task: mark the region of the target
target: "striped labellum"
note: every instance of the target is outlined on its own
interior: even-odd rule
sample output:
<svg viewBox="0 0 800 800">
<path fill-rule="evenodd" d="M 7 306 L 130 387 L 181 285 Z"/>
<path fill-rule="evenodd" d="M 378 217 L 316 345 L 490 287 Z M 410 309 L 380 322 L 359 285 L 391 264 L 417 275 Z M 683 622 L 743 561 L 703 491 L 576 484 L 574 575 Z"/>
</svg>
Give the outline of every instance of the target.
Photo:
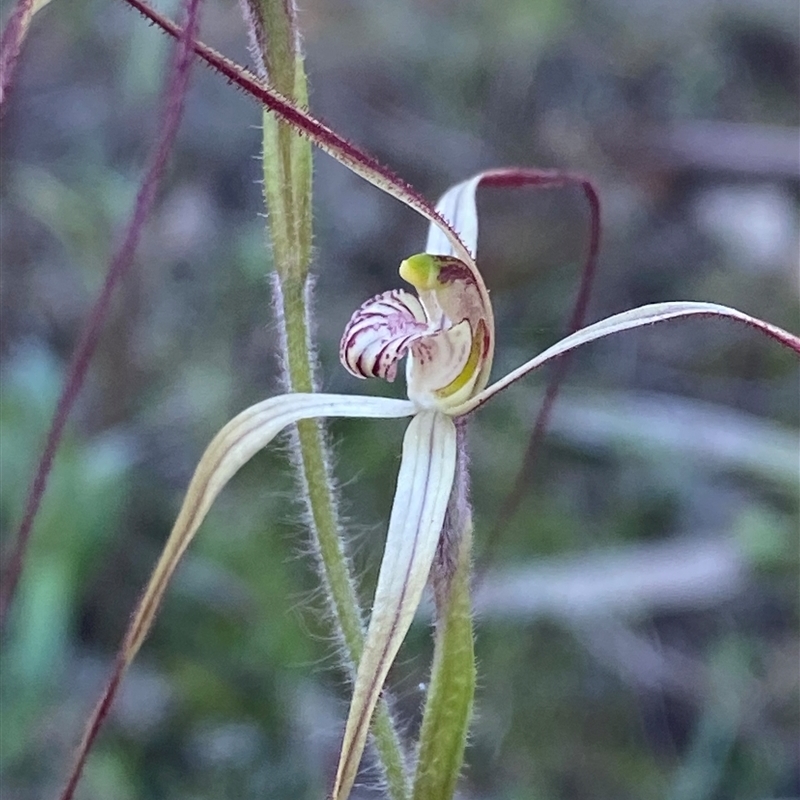
<svg viewBox="0 0 800 800">
<path fill-rule="evenodd" d="M 402 262 L 399 274 L 418 290 L 416 295 L 399 288 L 376 296 L 362 304 L 353 315 L 345 329 L 340 346 L 340 360 L 350 373 L 359 378 L 378 377 L 391 381 L 395 379 L 398 361 L 409 355 L 406 371 L 408 397 L 421 408 L 432 408 L 446 412 L 456 408 L 485 386 L 491 362 L 493 329 L 491 311 L 485 290 L 467 264 L 452 256 L 418 254 Z"/>
</svg>

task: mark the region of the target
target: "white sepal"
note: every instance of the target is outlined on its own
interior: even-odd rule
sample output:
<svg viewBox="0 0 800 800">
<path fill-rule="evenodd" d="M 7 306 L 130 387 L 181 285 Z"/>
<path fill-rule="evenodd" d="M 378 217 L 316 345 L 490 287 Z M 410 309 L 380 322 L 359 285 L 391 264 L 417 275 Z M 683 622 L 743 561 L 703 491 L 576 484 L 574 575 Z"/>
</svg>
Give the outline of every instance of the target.
<svg viewBox="0 0 800 800">
<path fill-rule="evenodd" d="M 800 353 L 800 337 L 778 327 L 733 308 L 711 303 L 687 301 L 677 301 L 647 305 L 614 315 L 584 328 L 566 337 L 497 381 L 451 412 L 457 416 L 468 413 L 482 405 L 494 395 L 529 373 L 551 360 L 586 344 L 616 333 L 674 319 L 696 316 L 729 318 L 754 328 Z"/>
<path fill-rule="evenodd" d="M 436 411 L 423 411 L 413 418 L 405 434 L 401 465 L 390 520 L 388 534 L 362 657 L 359 665 L 332 795 L 333 800 L 346 800 L 354 782 L 366 742 L 371 719 L 389 670 L 412 622 L 426 584 L 439 540 L 454 477 L 456 460 L 456 432 L 454 423 L 448 416 Z"/>
<path fill-rule="evenodd" d="M 481 173 L 449 188 L 436 204 L 436 209 L 450 224 L 474 259 L 477 255 L 478 231 L 478 221 L 476 201 L 476 192 L 485 174 Z M 458 254 L 449 239 L 437 225 L 430 224 L 425 252 L 432 254 L 457 256 Z"/>
<path fill-rule="evenodd" d="M 241 412 L 223 427 L 206 449 L 194 473 L 178 516 L 127 632 L 123 649 L 127 661 L 132 660 L 147 635 L 167 585 L 181 557 L 191 542 L 217 496 L 239 469 L 289 425 L 303 419 L 322 417 L 396 418 L 412 415 L 416 407 L 410 401 L 364 396 L 290 393 L 267 399 Z"/>
</svg>

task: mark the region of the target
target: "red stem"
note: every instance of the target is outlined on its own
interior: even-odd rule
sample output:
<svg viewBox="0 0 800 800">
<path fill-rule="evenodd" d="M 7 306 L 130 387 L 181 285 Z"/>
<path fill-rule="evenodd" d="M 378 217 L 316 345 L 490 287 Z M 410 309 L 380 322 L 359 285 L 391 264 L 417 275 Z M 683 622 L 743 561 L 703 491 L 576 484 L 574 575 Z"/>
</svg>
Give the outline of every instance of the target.
<svg viewBox="0 0 800 800">
<path fill-rule="evenodd" d="M 484 178 L 482 185 L 504 188 L 557 188 L 569 185 L 581 186 L 590 208 L 590 230 L 589 243 L 578 292 L 568 327 L 567 335 L 583 327 L 595 276 L 601 236 L 600 202 L 598 194 L 589 178 L 571 172 L 512 169 L 495 171 Z M 481 557 L 481 565 L 478 571 L 477 584 L 493 559 L 508 524 L 517 512 L 525 495 L 536 460 L 536 456 L 545 433 L 559 391 L 568 371 L 571 360 L 570 354 L 557 360 L 542 403 L 537 414 L 524 456 L 511 489 L 504 499 L 496 522 L 492 529 Z"/>
<path fill-rule="evenodd" d="M 137 196 L 133 213 L 120 246 L 110 263 L 102 288 L 91 310 L 72 357 L 40 459 L 27 495 L 23 517 L 17 532 L 12 551 L 5 566 L 0 594 L 0 629 L 4 624 L 18 584 L 34 523 L 44 495 L 55 457 L 68 419 L 86 376 L 90 363 L 98 344 L 114 292 L 131 267 L 144 224 L 153 206 L 159 182 L 174 141 L 182 114 L 183 101 L 188 87 L 189 67 L 194 54 L 186 42 L 191 38 L 188 33 L 177 55 L 165 97 L 165 109 L 158 138 L 151 153 L 151 161 Z M 190 0 L 187 28 L 196 31 L 197 7 L 199 0 Z"/>
<path fill-rule="evenodd" d="M 13 12 L 0 38 L 0 114 L 5 107 L 5 103 L 22 45 L 23 40 L 33 12 L 33 0 L 18 0 Z"/>
<path fill-rule="evenodd" d="M 308 137 L 314 144 L 359 175 L 418 212 L 424 217 L 449 231 L 457 241 L 461 241 L 450 224 L 443 218 L 423 195 L 372 156 L 339 135 L 323 122 L 259 79 L 247 69 L 230 60 L 200 41 L 193 41 L 192 45 L 196 54 L 209 66 L 223 76 L 232 84 L 257 100 L 266 108 L 295 129 L 299 133 Z M 181 36 L 181 28 L 172 21 L 160 14 L 143 0 L 123 0 L 164 32 L 173 37 Z"/>
<path fill-rule="evenodd" d="M 200 0 L 185 0 L 186 27 L 179 40 L 166 86 L 166 104 L 157 141 L 152 152 L 152 160 L 137 197 L 136 207 L 123 244 L 109 272 L 109 276 L 116 270 L 123 271 L 130 265 L 139 234 L 154 200 L 156 189 L 175 139 L 181 118 L 194 55 L 191 43 L 199 26 L 199 14 Z M 60 800 L 72 800 L 86 761 L 100 729 L 108 714 L 125 671 L 126 662 L 124 649 L 127 645 L 127 636 L 116 659 L 114 669 L 101 697 L 93 711 L 76 754 L 75 760 L 66 785 L 60 796 Z"/>
</svg>

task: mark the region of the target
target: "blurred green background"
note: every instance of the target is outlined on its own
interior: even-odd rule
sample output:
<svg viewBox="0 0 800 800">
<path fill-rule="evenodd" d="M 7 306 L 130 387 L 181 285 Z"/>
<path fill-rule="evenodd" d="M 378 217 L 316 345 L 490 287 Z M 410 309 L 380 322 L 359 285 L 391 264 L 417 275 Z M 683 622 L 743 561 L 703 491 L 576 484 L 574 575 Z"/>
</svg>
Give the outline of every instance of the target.
<svg viewBox="0 0 800 800">
<path fill-rule="evenodd" d="M 477 710 L 462 787 L 464 800 L 749 800 L 800 796 L 798 657 L 798 372 L 796 359 L 754 332 L 719 321 L 693 321 L 614 337 L 577 355 L 518 514 L 499 536 L 490 534 L 519 466 L 547 376 L 540 373 L 498 397 L 471 425 L 479 563 L 477 643 L 480 671 Z M 654 0 L 416 0 L 309 0 L 301 8 L 313 111 L 432 197 L 481 168 L 510 164 L 569 168 L 594 178 L 604 207 L 603 248 L 591 319 L 647 302 L 687 299 L 721 301 L 798 331 L 798 112 L 800 36 L 796 4 L 780 0 L 659 3 Z M 234 412 L 280 389 L 259 179 L 259 109 L 198 64 L 177 145 L 131 276 L 122 288 L 54 469 L 1 653 L 0 791 L 4 800 L 53 797 L 204 444 Z M 328 635 L 284 441 L 255 459 L 223 494 L 188 555 L 89 761 L 79 797 L 97 799 L 322 798 L 335 764 L 348 695 Z M 128 216 L 157 123 L 168 42 L 123 5 L 105 0 L 56 0 L 35 19 L 2 124 L 0 512 L 4 551 L 13 535 L 70 352 Z M 498 318 L 497 375 L 556 340 L 566 325 L 587 240 L 588 209 L 579 190 L 481 195 L 481 262 Z M 401 394 L 402 387 L 358 384 L 336 362 L 337 340 L 352 310 L 371 295 L 398 285 L 397 264 L 424 246 L 423 222 L 322 155 L 315 155 L 317 312 L 321 389 Z M 347 528 L 368 603 L 381 553 L 403 423 L 341 421 L 329 425 Z M 430 658 L 430 631 L 423 614 L 390 677 L 398 713 L 414 732 Z M 203 9 L 203 37 L 227 55 L 247 61 L 246 35 L 237 3 L 208 0 Z M 366 774 L 358 798 L 378 797 Z"/>
</svg>

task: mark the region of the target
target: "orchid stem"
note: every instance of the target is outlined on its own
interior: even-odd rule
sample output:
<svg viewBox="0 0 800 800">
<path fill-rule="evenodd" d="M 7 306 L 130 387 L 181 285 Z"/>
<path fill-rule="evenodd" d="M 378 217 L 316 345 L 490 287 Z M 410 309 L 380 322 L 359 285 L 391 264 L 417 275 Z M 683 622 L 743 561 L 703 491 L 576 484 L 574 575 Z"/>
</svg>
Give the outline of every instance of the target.
<svg viewBox="0 0 800 800">
<path fill-rule="evenodd" d="M 364 647 L 364 630 L 363 617 L 352 577 L 352 567 L 345 551 L 340 533 L 325 441 L 319 424 L 311 420 L 298 423 L 299 467 L 306 490 L 306 499 L 316 542 L 320 570 L 337 634 L 343 646 L 345 667 L 353 681 Z M 291 391 L 313 391 L 313 376 L 308 334 L 306 292 L 300 281 L 287 277 L 279 287 L 284 332 L 287 378 Z M 377 706 L 372 722 L 372 734 L 391 800 L 407 800 L 409 794 L 406 761 L 400 737 L 386 700 L 382 699 Z"/>
<path fill-rule="evenodd" d="M 264 197 L 276 273 L 275 290 L 277 316 L 281 325 L 286 388 L 293 392 L 315 392 L 314 355 L 309 323 L 311 285 L 308 273 L 312 258 L 312 171 L 311 144 L 284 121 L 265 111 L 263 118 L 263 155 Z M 304 493 L 319 572 L 344 666 L 350 679 L 354 681 L 364 646 L 364 623 L 337 514 L 335 492 L 323 428 L 314 420 L 304 420 L 296 424 L 295 461 Z M 245 0 L 244 8 L 260 73 L 285 95 L 304 107 L 309 100 L 296 8 L 293 0 Z M 374 717 L 373 734 L 391 800 L 408 800 L 408 780 L 401 740 L 384 701 Z"/>
<path fill-rule="evenodd" d="M 452 578 L 445 603 L 439 608 L 434 643 L 434 653 L 431 676 L 420 735 L 419 754 L 413 790 L 413 800 L 453 800 L 463 762 L 469 724 L 471 719 L 476 678 L 471 602 L 471 525 L 462 532 L 456 570 Z"/>
</svg>

